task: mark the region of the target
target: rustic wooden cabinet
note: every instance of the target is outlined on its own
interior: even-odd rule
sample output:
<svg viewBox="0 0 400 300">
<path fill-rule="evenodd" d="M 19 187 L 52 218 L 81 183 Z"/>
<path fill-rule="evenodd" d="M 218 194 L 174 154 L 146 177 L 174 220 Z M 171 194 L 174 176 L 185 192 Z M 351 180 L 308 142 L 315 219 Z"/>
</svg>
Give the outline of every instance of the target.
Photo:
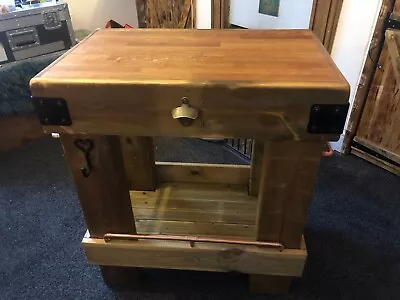
<svg viewBox="0 0 400 300">
<path fill-rule="evenodd" d="M 237 30 L 206 31 L 186 30 L 99 30 L 35 77 L 30 84 L 38 114 L 45 131 L 60 133 L 67 161 L 76 186 L 88 229 L 82 243 L 90 263 L 101 265 L 106 282 L 122 281 L 126 270 L 114 267 L 141 267 L 221 271 L 236 271 L 251 274 L 251 287 L 257 291 L 264 287 L 273 292 L 278 286 L 287 288 L 292 276 L 301 276 L 306 257 L 306 251 L 302 235 L 317 173 L 324 141 L 337 140 L 343 128 L 348 106 L 349 86 L 317 38 L 308 30 L 243 31 Z M 154 163 L 152 136 L 255 138 L 252 166 Z"/>
</svg>

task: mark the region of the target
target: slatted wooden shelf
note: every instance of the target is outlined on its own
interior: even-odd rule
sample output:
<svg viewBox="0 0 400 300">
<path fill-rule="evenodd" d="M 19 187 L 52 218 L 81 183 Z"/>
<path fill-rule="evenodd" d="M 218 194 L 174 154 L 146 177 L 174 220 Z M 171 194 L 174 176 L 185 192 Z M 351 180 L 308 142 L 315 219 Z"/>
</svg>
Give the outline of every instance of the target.
<svg viewBox="0 0 400 300">
<path fill-rule="evenodd" d="M 174 183 L 163 183 L 155 192 L 143 191 L 131 191 L 130 193 L 137 231 L 141 234 L 155 234 L 188 235 L 216 237 L 232 237 L 250 240 L 255 240 L 255 227 L 257 203 L 257 197 L 248 196 L 245 186 L 235 185 L 208 184 Z"/>
</svg>

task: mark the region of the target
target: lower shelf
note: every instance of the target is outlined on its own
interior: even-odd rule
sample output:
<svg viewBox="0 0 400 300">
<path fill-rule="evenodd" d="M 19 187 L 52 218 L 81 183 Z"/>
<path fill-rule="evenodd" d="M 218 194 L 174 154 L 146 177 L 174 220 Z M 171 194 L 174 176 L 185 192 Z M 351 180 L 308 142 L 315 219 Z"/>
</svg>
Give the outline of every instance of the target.
<svg viewBox="0 0 400 300">
<path fill-rule="evenodd" d="M 208 237 L 231 238 L 246 240 L 254 240 L 257 203 L 257 199 L 248 195 L 245 187 L 232 185 L 165 183 L 154 192 L 134 191 L 130 192 L 137 231 L 138 234 L 153 234 L 184 235 Z M 89 263 L 101 265 L 192 270 L 226 272 L 233 271 L 250 274 L 257 274 L 287 276 L 301 276 L 307 256 L 306 249 L 286 249 L 282 251 L 265 247 L 228 244 L 220 244 L 205 242 L 197 242 L 192 245 L 188 242 L 147 240 L 129 241 L 113 240 L 106 242 L 102 239 L 93 239 L 87 233 L 82 242 Z"/>
<path fill-rule="evenodd" d="M 194 235 L 199 236 L 217 237 L 238 238 L 248 240 L 255 240 L 255 226 L 257 203 L 257 198 L 248 196 L 246 188 L 242 186 L 215 184 L 199 184 L 167 183 L 160 186 L 155 192 L 131 191 L 131 200 L 138 234 Z"/>
</svg>

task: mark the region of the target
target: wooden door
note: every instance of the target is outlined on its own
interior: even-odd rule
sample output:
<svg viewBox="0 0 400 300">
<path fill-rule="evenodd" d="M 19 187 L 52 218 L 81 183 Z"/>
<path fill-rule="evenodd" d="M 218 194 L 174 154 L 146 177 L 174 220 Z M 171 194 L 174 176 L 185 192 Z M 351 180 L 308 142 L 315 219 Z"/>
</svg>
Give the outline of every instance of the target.
<svg viewBox="0 0 400 300">
<path fill-rule="evenodd" d="M 195 7 L 194 0 L 136 0 L 139 27 L 144 28 L 195 28 Z"/>
<path fill-rule="evenodd" d="M 352 153 L 357 155 L 382 167 L 396 174 L 400 174 L 400 75 L 398 62 L 400 57 L 398 50 L 400 43 L 400 30 L 392 30 L 390 29 L 386 31 L 384 44 L 370 89 L 369 90 L 358 128 L 352 144 Z"/>
</svg>

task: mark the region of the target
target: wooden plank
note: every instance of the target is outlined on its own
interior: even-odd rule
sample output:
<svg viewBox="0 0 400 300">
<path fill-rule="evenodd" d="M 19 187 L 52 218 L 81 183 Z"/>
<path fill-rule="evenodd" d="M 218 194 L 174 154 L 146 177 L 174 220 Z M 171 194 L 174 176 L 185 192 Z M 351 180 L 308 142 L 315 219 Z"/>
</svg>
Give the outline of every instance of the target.
<svg viewBox="0 0 400 300">
<path fill-rule="evenodd" d="M 250 168 L 249 166 L 241 165 L 208 164 L 183 163 L 156 162 L 157 179 L 159 183 L 170 182 L 208 183 L 213 183 L 247 185 L 249 180 Z"/>
<path fill-rule="evenodd" d="M 4 116 L 0 117 L 0 128 L 3 128 L 0 131 L 0 151 L 7 151 L 21 146 L 25 143 L 29 141 L 44 137 L 45 135 L 36 115 L 32 114 L 27 115 L 11 116 L 6 117 Z"/>
<path fill-rule="evenodd" d="M 62 135 L 61 140 L 68 165 L 75 184 L 87 226 L 91 236 L 102 238 L 106 232 L 130 233 L 136 234 L 135 226 L 125 173 L 124 170 L 119 138 L 115 136 L 66 135 Z M 90 153 L 90 157 L 93 167 L 90 176 L 85 178 L 81 172 L 81 167 L 85 162 L 83 153 L 75 147 L 74 142 L 77 138 L 84 139 L 91 139 L 94 145 L 93 149 Z"/>
<path fill-rule="evenodd" d="M 318 169 L 323 145 L 319 142 L 269 142 L 264 144 L 264 153 L 260 185 L 256 235 L 257 240 L 270 241 L 278 241 L 284 244 L 285 247 L 294 248 L 298 248 L 300 244 L 307 217 L 309 200 L 311 200 L 315 181 Z"/>
<path fill-rule="evenodd" d="M 396 30 L 390 30 L 390 29 L 386 31 L 385 36 L 386 41 L 389 53 L 391 59 L 391 63 L 393 68 L 393 72 L 395 79 L 397 87 L 398 88 L 400 88 L 400 70 L 399 61 L 400 57 L 399 52 L 398 31 Z"/>
<path fill-rule="evenodd" d="M 130 191 L 131 197 L 136 202 L 147 202 L 147 204 L 155 203 L 158 204 L 162 201 L 169 204 L 174 205 L 173 201 L 178 201 L 183 200 L 194 207 L 198 203 L 206 202 L 211 203 L 223 203 L 225 208 L 228 204 L 237 205 L 241 204 L 251 206 L 257 204 L 257 198 L 247 195 L 247 188 L 241 186 L 218 184 L 200 184 L 180 183 L 182 184 L 174 183 L 166 183 L 160 185 L 155 192 L 147 191 Z M 242 209 L 246 207 L 238 206 Z"/>
<path fill-rule="evenodd" d="M 255 225 L 250 225 L 206 222 L 163 221 L 157 220 L 139 220 L 135 220 L 138 234 L 155 234 L 178 235 L 187 235 L 207 237 L 219 237 L 240 239 L 249 240 L 254 240 Z"/>
<path fill-rule="evenodd" d="M 153 142 L 151 137 L 126 137 L 120 137 L 126 174 L 130 184 L 131 189 L 149 191 L 155 190 L 156 186 L 156 173 L 154 157 Z"/>
<path fill-rule="evenodd" d="M 152 241 L 139 241 L 135 242 L 113 241 L 106 244 L 103 239 L 84 238 L 82 242 L 89 263 L 107 265 L 130 266 L 148 268 L 158 268 L 192 270 L 206 271 L 229 272 L 233 271 L 238 272 L 245 273 L 301 276 L 306 258 L 306 251 L 302 250 L 285 250 L 281 252 L 277 250 L 251 246 L 241 246 L 235 245 L 233 249 L 228 245 L 223 245 L 208 243 L 196 243 L 193 249 L 188 242 Z"/>
<path fill-rule="evenodd" d="M 251 171 L 251 172 L 249 184 L 249 195 L 254 196 L 258 196 L 259 189 L 261 176 L 262 160 L 263 160 L 264 146 L 263 142 L 255 140 L 253 142 L 252 152 Z"/>
<path fill-rule="evenodd" d="M 400 168 L 376 157 L 368 154 L 359 149 L 352 147 L 351 152 L 351 154 L 353 154 L 365 160 L 394 174 L 399 176 L 400 174 Z"/>
<path fill-rule="evenodd" d="M 364 138 L 355 136 L 354 141 L 355 141 L 360 144 L 383 156 L 391 160 L 400 164 L 400 154 L 389 151 L 382 148 L 381 148 L 379 144 L 375 144 L 372 142 Z"/>
<path fill-rule="evenodd" d="M 159 221 L 170 220 L 188 222 L 196 222 L 219 223 L 241 224 L 244 225 L 252 224 L 254 227 L 255 221 L 255 212 L 244 212 L 236 211 L 232 212 L 226 211 L 214 211 L 195 209 L 161 209 L 137 207 L 133 203 L 133 207 L 135 215 L 135 219 L 140 220 L 161 220 Z"/>
<path fill-rule="evenodd" d="M 352 108 L 350 114 L 349 120 L 345 134 L 342 151 L 343 153 L 348 154 L 351 149 L 351 142 L 356 134 L 370 89 L 373 88 L 372 84 L 375 74 L 381 76 L 379 67 L 376 72 L 382 49 L 382 45 L 384 38 L 384 29 L 383 31 L 388 14 L 392 12 L 395 4 L 393 0 L 383 0 L 379 15 L 368 52 L 368 56 L 365 62 L 361 77 L 361 81 L 358 87 Z M 400 1 L 396 0 L 396 6 L 400 6 Z M 396 12 L 400 11 L 397 7 Z"/>
</svg>

